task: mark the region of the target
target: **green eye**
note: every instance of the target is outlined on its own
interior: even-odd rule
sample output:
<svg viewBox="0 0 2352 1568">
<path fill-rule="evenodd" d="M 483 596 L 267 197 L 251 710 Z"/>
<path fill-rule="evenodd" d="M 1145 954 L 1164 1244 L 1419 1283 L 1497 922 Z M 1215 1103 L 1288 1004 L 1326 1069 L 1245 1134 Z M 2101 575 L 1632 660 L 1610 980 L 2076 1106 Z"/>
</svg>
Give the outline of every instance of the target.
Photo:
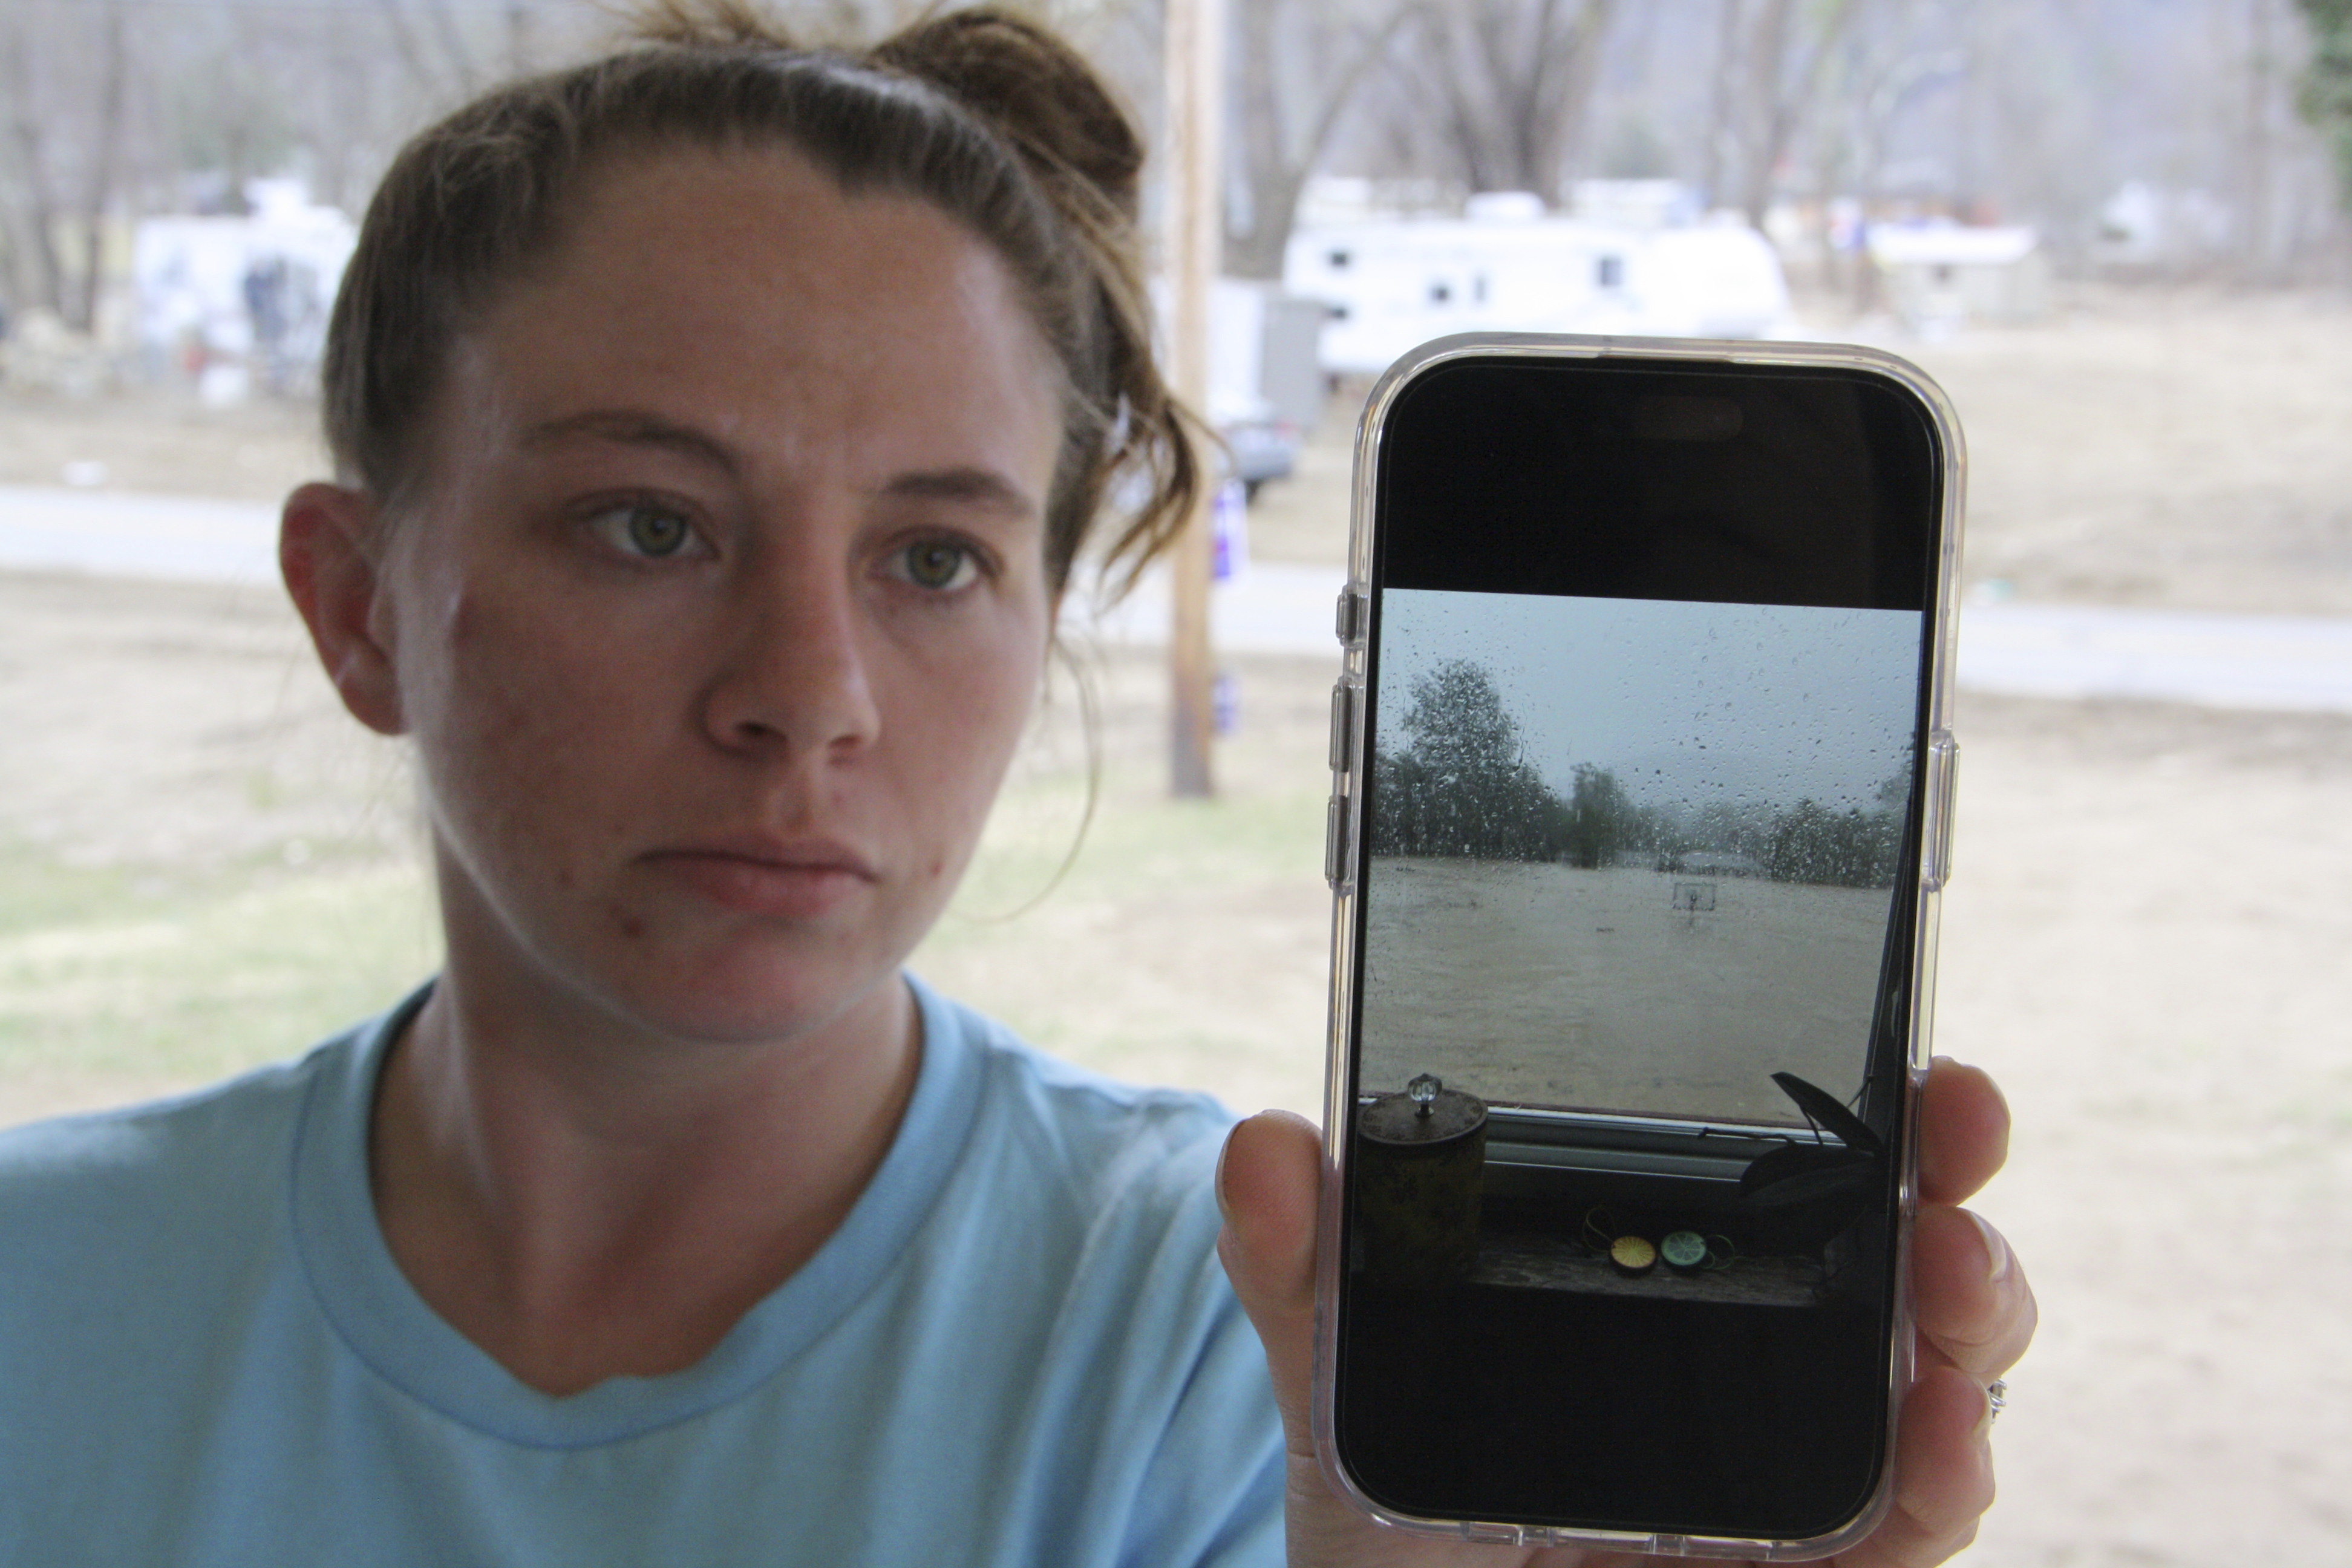
<svg viewBox="0 0 2352 1568">
<path fill-rule="evenodd" d="M 942 590 L 961 586 L 975 569 L 971 550 L 952 541 L 936 540 L 909 544 L 901 553 L 906 579 L 921 588 Z"/>
<path fill-rule="evenodd" d="M 577 521 L 604 553 L 648 563 L 714 559 L 717 553 L 709 536 L 694 520 L 697 513 L 692 504 L 651 494 L 636 498 L 608 498 L 583 507 Z"/>
<path fill-rule="evenodd" d="M 625 531 L 628 546 L 636 552 L 650 557 L 665 557 L 676 553 L 690 539 L 690 531 L 685 520 L 675 513 L 641 506 L 628 509 L 625 513 Z"/>
</svg>

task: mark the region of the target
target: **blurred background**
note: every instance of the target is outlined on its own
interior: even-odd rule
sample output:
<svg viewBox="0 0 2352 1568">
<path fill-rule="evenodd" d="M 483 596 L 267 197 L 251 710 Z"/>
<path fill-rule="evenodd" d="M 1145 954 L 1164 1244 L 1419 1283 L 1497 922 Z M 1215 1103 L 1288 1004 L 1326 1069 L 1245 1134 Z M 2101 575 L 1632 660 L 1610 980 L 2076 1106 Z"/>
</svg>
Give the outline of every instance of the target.
<svg viewBox="0 0 2352 1568">
<path fill-rule="evenodd" d="M 2000 1074 L 2017 1110 L 2013 1163 L 1981 1203 L 2016 1238 L 2041 1290 L 2045 1323 L 2000 1426 L 2005 1496 L 1966 1562 L 1986 1567 L 2352 1562 L 2352 5 L 2339 0 L 1234 0 L 1223 16 L 1221 276 L 1213 289 L 1206 409 L 1231 444 L 1231 483 L 1214 510 L 1215 791 L 1170 794 L 1167 584 L 1155 576 L 1123 605 L 1076 594 L 1052 687 L 972 877 L 915 966 L 1055 1050 L 1124 1076 L 1207 1087 L 1236 1107 L 1319 1110 L 1329 901 L 1320 874 L 1331 601 L 1344 572 L 1350 430 L 1371 376 L 1413 342 L 1467 327 L 1864 341 L 1916 359 L 1955 395 L 1970 439 L 1957 872 L 1947 897 L 1937 1045 Z M 0 0 L 0 1124 L 169 1092 L 298 1051 L 430 973 L 437 938 L 404 758 L 341 714 L 272 576 L 276 501 L 322 467 L 313 400 L 322 321 L 373 179 L 406 135 L 500 75 L 569 60 L 613 36 L 613 9 L 583 0 Z M 1170 15 L 1150 0 L 1040 6 L 1093 53 L 1160 134 Z M 809 39 L 873 37 L 913 8 L 846 1 L 777 7 Z"/>
</svg>

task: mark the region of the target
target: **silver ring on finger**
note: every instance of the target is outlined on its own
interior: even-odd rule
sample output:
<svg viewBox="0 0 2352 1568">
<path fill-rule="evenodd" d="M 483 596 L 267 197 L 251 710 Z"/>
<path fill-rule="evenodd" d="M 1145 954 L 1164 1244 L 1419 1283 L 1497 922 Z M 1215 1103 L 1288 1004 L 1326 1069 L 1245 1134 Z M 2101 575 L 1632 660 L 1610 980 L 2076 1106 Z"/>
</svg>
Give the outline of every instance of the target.
<svg viewBox="0 0 2352 1568">
<path fill-rule="evenodd" d="M 2005 1378 L 1996 1378 L 1985 1388 L 1991 1418 L 1996 1421 L 2007 1404 L 2008 1388 Z"/>
</svg>

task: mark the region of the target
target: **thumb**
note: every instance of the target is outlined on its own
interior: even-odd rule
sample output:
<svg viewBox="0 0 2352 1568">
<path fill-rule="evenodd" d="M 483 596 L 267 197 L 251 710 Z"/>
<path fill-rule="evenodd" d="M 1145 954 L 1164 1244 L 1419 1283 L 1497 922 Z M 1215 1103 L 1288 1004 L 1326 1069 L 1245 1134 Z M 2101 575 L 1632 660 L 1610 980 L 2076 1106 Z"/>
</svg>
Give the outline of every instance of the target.
<svg viewBox="0 0 2352 1568">
<path fill-rule="evenodd" d="M 1271 1110 L 1239 1123 L 1229 1135 L 1217 1173 L 1217 1194 L 1224 1222 L 1217 1248 L 1237 1296 L 1264 1343 L 1276 1397 L 1294 1451 L 1311 1447 L 1308 1413 L 1314 1350 L 1315 1253 L 1322 1162 L 1320 1135 L 1311 1124 L 1291 1112 Z"/>
</svg>

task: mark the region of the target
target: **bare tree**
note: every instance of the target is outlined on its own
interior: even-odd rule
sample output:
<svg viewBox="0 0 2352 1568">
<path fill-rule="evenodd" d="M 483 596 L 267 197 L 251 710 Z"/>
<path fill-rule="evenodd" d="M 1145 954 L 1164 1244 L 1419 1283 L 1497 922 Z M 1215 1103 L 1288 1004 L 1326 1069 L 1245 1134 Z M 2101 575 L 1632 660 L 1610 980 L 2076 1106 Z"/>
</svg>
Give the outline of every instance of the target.
<svg viewBox="0 0 2352 1568">
<path fill-rule="evenodd" d="M 1760 226 L 1772 196 L 1775 176 L 1819 100 L 1819 89 L 1841 37 L 1864 0 L 1720 0 L 1715 132 L 1708 153 L 1711 197 L 1719 205 L 1735 206 Z"/>
<path fill-rule="evenodd" d="M 1963 50 L 1948 42 L 1935 0 L 1879 0 L 1863 15 L 1851 17 L 1813 72 L 1812 103 L 1805 117 L 1814 182 L 1822 193 L 1843 193 L 1869 204 L 1880 198 L 1894 129 L 1920 97 L 1970 73 L 1976 47 Z M 1875 272 L 1867 265 L 1856 267 L 1849 280 L 1862 309 L 1874 304 Z M 1978 18 L 1964 19 L 1973 28 Z"/>
<path fill-rule="evenodd" d="M 1475 191 L 1530 191 L 1554 200 L 1578 148 L 1615 0 L 1470 0 L 1465 4 L 1426 4 L 1418 10 L 1400 68 L 1419 102 L 1424 125 L 1454 166 L 1453 173 Z"/>
<path fill-rule="evenodd" d="M 1740 24 L 1742 0 L 1717 0 L 1717 19 L 1708 132 L 1704 147 L 1700 180 L 1709 201 L 1719 205 L 1729 182 L 1728 172 L 1735 164 L 1738 139 L 1739 73 L 1743 28 Z"/>
<path fill-rule="evenodd" d="M 432 35 L 430 46 L 419 35 L 417 24 L 411 15 L 411 0 L 376 0 L 393 46 L 417 92 L 428 100 L 467 94 L 477 83 L 478 73 L 473 51 L 445 0 L 414 0 Z"/>
<path fill-rule="evenodd" d="M 51 172 L 50 132 L 35 100 L 31 44 L 19 18 L 13 20 L 5 40 L 9 110 L 7 130 L 16 197 L 8 211 L 15 288 L 24 297 L 62 317 L 65 299 L 63 262 L 57 247 L 57 205 Z"/>
<path fill-rule="evenodd" d="M 403 65 L 413 86 L 417 91 L 427 96 L 437 96 L 442 90 L 442 82 L 427 58 L 425 50 L 399 0 L 379 0 L 380 8 L 394 51 Z"/>
<path fill-rule="evenodd" d="M 132 65 L 121 0 L 73 14 L 70 24 L 50 16 L 38 29 L 26 26 L 20 12 L 1 38 L 7 90 L 8 218 L 13 250 L 30 263 L 29 298 L 79 331 L 94 326 L 101 288 L 105 226 L 115 202 L 131 100 L 128 79 Z M 69 224 L 79 243 L 70 256 L 61 241 Z"/>
<path fill-rule="evenodd" d="M 83 199 L 79 215 L 83 251 L 76 292 L 68 299 L 68 323 L 85 331 L 94 329 L 102 284 L 105 229 L 121 156 L 129 62 L 123 11 L 120 0 L 110 0 L 102 24 L 99 77 L 93 106 L 93 135 L 83 179 Z"/>
<path fill-rule="evenodd" d="M 1330 142 L 1334 130 L 1372 67 L 1381 60 L 1409 12 L 1408 0 L 1257 0 L 1232 10 L 1237 173 L 1247 189 L 1247 212 L 1228 226 L 1224 269 L 1236 277 L 1278 279 L 1300 195 Z"/>
<path fill-rule="evenodd" d="M 2260 279 L 2272 265 L 2273 112 L 2280 98 L 2272 0 L 2249 0 L 2242 190 L 2242 199 L 2245 214 L 2242 234 L 2248 276 Z"/>
<path fill-rule="evenodd" d="M 456 79 L 456 86 L 460 93 L 470 93 L 476 86 L 479 73 L 471 49 L 458 29 L 446 0 L 421 0 L 441 49 Z"/>
</svg>

